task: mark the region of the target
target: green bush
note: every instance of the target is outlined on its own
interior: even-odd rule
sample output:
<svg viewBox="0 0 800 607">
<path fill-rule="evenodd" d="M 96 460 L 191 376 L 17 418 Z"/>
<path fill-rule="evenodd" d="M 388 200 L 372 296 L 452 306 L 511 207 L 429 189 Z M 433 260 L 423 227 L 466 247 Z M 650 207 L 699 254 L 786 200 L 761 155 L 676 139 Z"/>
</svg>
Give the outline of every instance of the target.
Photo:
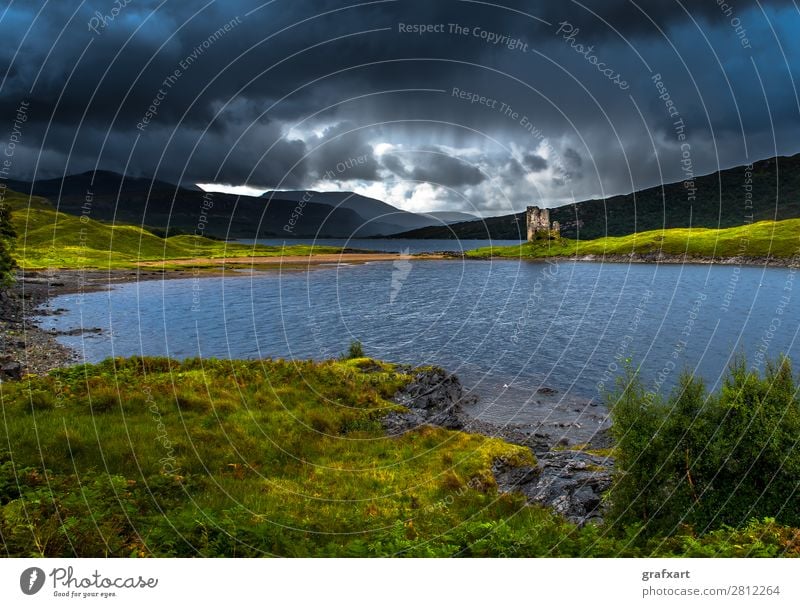
<svg viewBox="0 0 800 607">
<path fill-rule="evenodd" d="M 350 344 L 347 352 L 344 359 L 353 359 L 364 358 L 365 354 L 361 342 L 357 340 L 353 340 Z"/>
<path fill-rule="evenodd" d="M 785 525 L 800 526 L 798 483 L 800 478 L 800 405 L 790 363 L 786 357 L 767 364 L 763 375 L 752 369 L 740 357 L 732 365 L 719 393 L 709 394 L 701 380 L 684 375 L 670 397 L 663 400 L 646 393 L 634 372 L 628 375 L 611 402 L 612 431 L 616 441 L 616 479 L 610 495 L 612 520 L 617 527 L 640 525 L 645 536 L 673 534 L 683 524 L 702 532 L 726 526 L 740 527 L 752 519 L 773 518 Z"/>
<path fill-rule="evenodd" d="M 15 230 L 11 222 L 11 209 L 6 203 L 0 203 L 0 286 L 7 286 L 13 278 L 13 272 L 16 267 L 16 262 L 12 257 L 10 251 L 16 236 Z"/>
</svg>

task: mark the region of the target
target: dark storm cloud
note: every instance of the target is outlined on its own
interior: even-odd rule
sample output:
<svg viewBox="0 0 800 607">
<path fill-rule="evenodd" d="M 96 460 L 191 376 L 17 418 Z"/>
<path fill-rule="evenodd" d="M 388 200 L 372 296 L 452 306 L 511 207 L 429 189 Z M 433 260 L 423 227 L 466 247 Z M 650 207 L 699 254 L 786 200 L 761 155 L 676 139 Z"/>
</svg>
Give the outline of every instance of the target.
<svg viewBox="0 0 800 607">
<path fill-rule="evenodd" d="M 760 0 L 706 0 L 693 2 L 685 0 L 583 0 L 579 2 L 568 1 L 556 3 L 545 0 L 531 3 L 523 2 L 514 6 L 528 5 L 528 12 L 554 23 L 566 21 L 581 29 L 582 34 L 594 40 L 602 38 L 615 37 L 635 38 L 642 36 L 652 36 L 657 29 L 667 30 L 675 25 L 684 26 L 693 19 L 714 25 L 719 23 L 727 10 L 731 10 L 732 15 L 745 13 L 760 6 L 793 6 L 793 0 L 778 0 L 767 2 Z"/>
<path fill-rule="evenodd" d="M 381 162 L 386 169 L 398 176 L 402 178 L 407 178 L 409 175 L 409 171 L 400 158 L 396 154 L 386 153 L 381 158 Z"/>
<path fill-rule="evenodd" d="M 523 158 L 523 165 L 530 171 L 536 173 L 544 170 L 548 168 L 548 163 L 546 159 L 534 153 L 528 153 Z"/>
<path fill-rule="evenodd" d="M 309 160 L 312 167 L 311 176 L 320 179 L 329 174 L 342 181 L 363 180 L 370 181 L 377 180 L 379 165 L 376 159 L 372 148 L 367 139 L 369 132 L 361 129 L 353 122 L 346 121 L 327 128 L 323 132 L 322 136 L 314 138 L 309 144 Z"/>
<path fill-rule="evenodd" d="M 273 2 L 254 12 L 263 2 L 232 1 L 202 4 L 135 0 L 95 32 L 89 29 L 92 18 L 110 11 L 114 3 L 11 3 L 0 22 L 4 38 L 0 55 L 0 117 L 9 128 L 20 99 L 30 100 L 30 115 L 12 169 L 14 177 L 47 177 L 99 167 L 175 181 L 211 181 L 272 187 L 308 187 L 345 159 L 365 158 L 337 177 L 347 188 L 393 178 L 431 182 L 473 193 L 476 206 L 488 199 L 486 173 L 501 178 L 520 205 L 531 179 L 540 179 L 546 203 L 618 192 L 681 178 L 680 150 L 666 105 L 651 78 L 658 72 L 685 124 L 697 173 L 774 154 L 796 152 L 800 126 L 794 80 L 800 52 L 798 12 L 790 0 L 719 2 L 588 0 L 581 2 L 509 2 L 506 7 L 452 0 L 379 2 L 353 8 L 343 1 Z M 399 32 L 399 23 L 436 25 L 441 30 L 423 35 Z M 622 91 L 597 68 L 598 61 L 622 75 L 630 87 Z M 569 41 L 557 29 L 567 21 L 576 33 Z M 396 146 L 391 153 L 375 155 L 378 143 Z M 449 31 L 451 22 L 468 28 L 466 35 Z M 410 149 L 429 149 L 438 153 L 410 154 Z M 508 46 L 516 38 L 527 50 Z M 472 96 L 453 95 L 453 88 Z"/>
<path fill-rule="evenodd" d="M 406 162 L 410 162 L 413 168 L 409 169 L 404 162 L 395 154 L 386 154 L 382 156 L 384 166 L 400 177 L 406 179 L 454 188 L 478 185 L 488 178 L 482 172 L 479 167 L 471 165 L 463 160 L 449 156 L 446 152 L 435 147 L 422 150 L 416 150 L 408 152 L 403 155 Z"/>
<path fill-rule="evenodd" d="M 486 177 L 478 168 L 458 159 L 439 154 L 435 154 L 426 161 L 422 162 L 414 168 L 411 174 L 412 179 L 451 187 L 458 187 L 468 185 L 476 185 L 484 181 Z"/>
<path fill-rule="evenodd" d="M 566 148 L 563 153 L 564 160 L 565 160 L 568 167 L 574 169 L 579 169 L 583 163 L 582 159 L 580 155 L 577 151 L 572 148 Z"/>
</svg>

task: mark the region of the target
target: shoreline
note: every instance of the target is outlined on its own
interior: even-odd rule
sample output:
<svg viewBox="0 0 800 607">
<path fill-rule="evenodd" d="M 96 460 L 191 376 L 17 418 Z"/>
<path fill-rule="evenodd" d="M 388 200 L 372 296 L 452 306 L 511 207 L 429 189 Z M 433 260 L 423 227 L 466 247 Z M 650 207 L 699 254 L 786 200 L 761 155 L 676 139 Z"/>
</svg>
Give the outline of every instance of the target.
<svg viewBox="0 0 800 607">
<path fill-rule="evenodd" d="M 408 407 L 408 413 L 398 416 L 388 427 L 401 432 L 421 424 L 428 424 L 502 440 L 530 449 L 538 461 L 534 467 L 513 467 L 504 462 L 496 462 L 493 472 L 499 492 L 521 492 L 529 503 L 552 508 L 577 525 L 602 522 L 601 497 L 611 484 L 614 461 L 607 451 L 611 445 L 607 428 L 599 427 L 586 439 L 577 441 L 572 428 L 582 428 L 580 423 L 506 423 L 483 420 L 467 411 L 469 403 L 477 402 L 477 397 L 465 395 L 457 376 L 442 371 L 441 375 L 419 370 L 415 380 L 395 396 L 406 394 L 408 398 L 395 401 Z M 38 316 L 61 313 L 59 309 L 43 310 L 52 298 L 62 295 L 103 291 L 118 285 L 132 282 L 198 277 L 196 270 L 96 271 L 67 270 L 43 272 L 21 271 L 15 283 L 0 296 L 0 378 L 4 381 L 21 379 L 27 373 L 41 375 L 53 370 L 80 363 L 80 353 L 61 344 L 55 339 L 62 334 L 43 330 L 34 319 Z M 200 271 L 202 277 L 220 276 L 223 271 Z M 555 412 L 561 397 L 555 396 L 551 404 Z M 82 328 L 80 333 L 93 332 L 91 328 Z M 582 409 L 586 413 L 589 406 L 585 403 Z M 416 403 L 421 395 L 423 404 Z"/>
<path fill-rule="evenodd" d="M 41 375 L 58 368 L 80 363 L 80 352 L 59 343 L 56 339 L 60 333 L 43 330 L 36 321 L 37 317 L 59 314 L 60 310 L 49 310 L 45 308 L 53 298 L 63 295 L 88 293 L 108 290 L 118 284 L 143 281 L 189 278 L 198 276 L 196 272 L 184 270 L 161 271 L 119 270 L 86 270 L 66 269 L 62 270 L 18 270 L 16 279 L 12 285 L 0 292 L 0 379 L 18 379 L 27 373 Z M 215 276 L 223 273 L 204 270 L 200 276 Z"/>
<path fill-rule="evenodd" d="M 578 255 L 563 255 L 536 257 L 529 257 L 521 256 L 509 257 L 493 255 L 482 257 L 469 257 L 456 254 L 452 257 L 460 259 L 479 261 L 521 261 L 550 263 L 562 261 L 594 263 L 658 265 L 715 265 L 744 267 L 795 268 L 800 267 L 800 260 L 797 256 L 791 257 L 716 257 L 669 255 L 653 253 L 644 254 L 638 253 L 625 254 L 599 255 L 594 254 Z"/>
<path fill-rule="evenodd" d="M 144 261 L 136 263 L 139 268 L 150 268 L 184 266 L 204 268 L 224 268 L 224 266 L 238 265 L 263 266 L 267 267 L 284 266 L 308 267 L 333 264 L 350 264 L 392 261 L 439 260 L 447 258 L 442 254 L 438 253 L 405 254 L 397 253 L 345 253 L 305 255 L 267 256 L 256 256 L 213 258 L 197 258 L 156 261 Z"/>
<path fill-rule="evenodd" d="M 6 377 L 15 378 L 27 373 L 41 374 L 56 368 L 79 362 L 79 353 L 59 343 L 56 338 L 59 334 L 41 329 L 35 321 L 36 317 L 60 312 L 42 310 L 52 298 L 62 295 L 106 291 L 119 284 L 144 281 L 242 276 L 247 276 L 247 271 L 302 271 L 375 262 L 416 261 L 525 261 L 534 263 L 581 262 L 589 263 L 695 265 L 773 268 L 792 268 L 800 265 L 797 257 L 784 258 L 766 257 L 733 257 L 723 258 L 678 256 L 661 254 L 587 255 L 537 257 L 467 257 L 463 252 L 440 251 L 413 254 L 348 252 L 335 254 L 263 257 L 200 258 L 139 262 L 136 267 L 121 269 L 21 269 L 17 271 L 17 280 L 0 295 L 0 379 Z"/>
</svg>

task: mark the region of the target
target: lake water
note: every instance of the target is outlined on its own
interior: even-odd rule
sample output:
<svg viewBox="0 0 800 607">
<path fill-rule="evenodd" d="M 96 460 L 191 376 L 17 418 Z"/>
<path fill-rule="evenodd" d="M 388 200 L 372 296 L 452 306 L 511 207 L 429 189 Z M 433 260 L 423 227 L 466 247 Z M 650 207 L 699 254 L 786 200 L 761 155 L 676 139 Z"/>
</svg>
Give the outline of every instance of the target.
<svg viewBox="0 0 800 607">
<path fill-rule="evenodd" d="M 553 387 L 561 394 L 599 400 L 602 387 L 611 387 L 624 358 L 641 365 L 647 389 L 662 393 L 670 389 L 684 368 L 704 376 L 711 387 L 717 386 L 734 352 L 745 353 L 753 364 L 783 352 L 800 362 L 798 294 L 793 292 L 794 270 L 697 265 L 637 265 L 566 262 L 423 260 L 318 268 L 307 271 L 234 274 L 221 278 L 163 280 L 119 285 L 110 291 L 55 298 L 49 306 L 69 310 L 62 315 L 41 317 L 42 326 L 62 330 L 101 327 L 102 334 L 59 338 L 79 351 L 88 362 L 111 356 L 152 355 L 247 358 L 282 357 L 323 359 L 341 354 L 352 340 L 360 340 L 367 355 L 397 362 L 440 365 L 458 374 L 467 387 L 480 395 L 483 417 L 521 421 L 540 387 Z"/>
<path fill-rule="evenodd" d="M 481 247 L 518 245 L 522 242 L 518 240 L 486 240 L 432 239 L 427 240 L 413 239 L 317 239 L 312 241 L 307 239 L 286 239 L 275 238 L 269 239 L 248 240 L 244 239 L 236 241 L 245 244 L 251 244 L 255 243 L 272 246 L 290 246 L 294 244 L 307 245 L 312 243 L 322 246 L 330 246 L 386 252 L 404 252 L 408 253 L 437 252 L 448 251 L 461 252 Z"/>
</svg>

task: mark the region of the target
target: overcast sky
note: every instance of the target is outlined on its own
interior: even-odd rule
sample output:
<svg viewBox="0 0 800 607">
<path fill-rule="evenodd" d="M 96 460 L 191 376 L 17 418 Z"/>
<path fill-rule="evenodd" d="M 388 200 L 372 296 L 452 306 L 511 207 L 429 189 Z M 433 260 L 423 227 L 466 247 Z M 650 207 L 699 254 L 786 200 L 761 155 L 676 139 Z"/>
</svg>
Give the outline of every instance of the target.
<svg viewBox="0 0 800 607">
<path fill-rule="evenodd" d="M 264 189 L 355 190 L 413 211 L 458 210 L 496 216 L 534 203 L 547 206 L 630 191 L 763 158 L 800 152 L 800 106 L 795 78 L 800 64 L 800 13 L 794 1 L 640 0 L 489 2 L 444 0 L 357 2 L 277 0 L 270 2 L 117 0 L 38 2 L 0 2 L 0 118 L 9 178 L 48 178 L 100 168 L 179 183 L 213 183 Z"/>
</svg>

